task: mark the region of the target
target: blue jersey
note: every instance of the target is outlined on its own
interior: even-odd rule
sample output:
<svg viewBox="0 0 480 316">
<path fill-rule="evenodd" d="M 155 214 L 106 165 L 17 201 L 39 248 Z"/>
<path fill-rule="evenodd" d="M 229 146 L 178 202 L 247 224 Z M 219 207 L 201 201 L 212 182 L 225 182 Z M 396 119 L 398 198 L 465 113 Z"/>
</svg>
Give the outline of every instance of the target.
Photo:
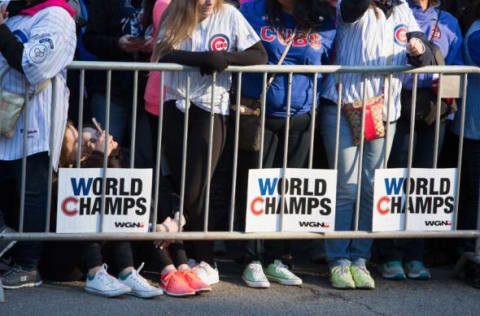
<svg viewBox="0 0 480 316">
<path fill-rule="evenodd" d="M 479 30 L 470 35 L 468 39 L 469 43 L 469 53 L 471 57 L 472 60 L 476 66 L 480 66 L 480 30 Z"/>
<path fill-rule="evenodd" d="M 462 51 L 463 39 L 458 20 L 446 11 L 442 10 L 440 15 L 440 19 L 436 31 L 434 32 L 439 15 L 438 5 L 428 7 L 425 12 L 420 5 L 409 0 L 409 5 L 420 28 L 426 35 L 429 40 L 433 40 L 433 43 L 439 47 L 447 65 L 463 65 Z M 431 86 L 433 75 L 431 74 L 419 74 L 419 82 L 418 83 L 419 87 Z M 404 88 L 410 89 L 412 88 L 413 76 L 410 75 L 405 77 Z"/>
<path fill-rule="evenodd" d="M 266 8 L 265 0 L 260 0 L 244 4 L 240 9 L 242 13 L 260 37 L 263 45 L 268 53 L 268 64 L 276 65 L 285 49 L 296 25 L 293 16 L 284 13 L 283 19 L 285 26 L 281 31 L 269 24 Z M 282 65 L 313 65 L 330 64 L 331 57 L 336 31 L 333 19 L 323 22 L 321 26 L 308 34 L 298 33 Z M 310 111 L 312 107 L 313 91 L 313 75 L 293 74 L 291 109 L 291 116 L 303 114 Z M 277 74 L 267 94 L 267 117 L 285 117 L 287 109 L 288 79 L 288 74 Z M 242 83 L 242 95 L 247 97 L 254 98 L 260 97 L 262 90 L 262 74 L 254 73 L 244 73 Z M 319 92 L 321 89 L 321 75 L 317 79 Z"/>
</svg>

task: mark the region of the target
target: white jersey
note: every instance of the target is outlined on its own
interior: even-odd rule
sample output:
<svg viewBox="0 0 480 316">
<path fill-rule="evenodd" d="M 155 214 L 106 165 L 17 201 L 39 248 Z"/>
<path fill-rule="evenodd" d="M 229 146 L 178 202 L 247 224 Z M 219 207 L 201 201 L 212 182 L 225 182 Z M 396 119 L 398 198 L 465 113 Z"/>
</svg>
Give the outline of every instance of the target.
<svg viewBox="0 0 480 316">
<path fill-rule="evenodd" d="M 8 18 L 5 22 L 8 27 L 24 45 L 22 61 L 23 74 L 13 69 L 8 72 L 1 84 L 4 89 L 23 96 L 25 92 L 25 78 L 28 82 L 30 96 L 45 81 L 57 75 L 55 114 L 54 121 L 54 140 L 53 153 L 50 153 L 50 127 L 52 96 L 52 82 L 30 101 L 28 107 L 27 156 L 46 151 L 53 155 L 53 165 L 56 169 L 62 144 L 68 109 L 68 100 L 69 92 L 66 86 L 66 72 L 65 68 L 73 59 L 76 43 L 76 34 L 74 21 L 70 15 L 65 9 L 58 7 L 49 7 L 40 11 L 33 16 L 27 16 L 21 15 Z M 11 139 L 0 137 L 0 160 L 16 160 L 22 158 L 23 154 L 24 112 L 21 116 L 17 124 L 14 135 Z M 0 53 L 0 68 L 8 66 L 7 61 Z"/>
<path fill-rule="evenodd" d="M 395 7 L 391 15 L 387 20 L 382 10 L 378 9 L 376 17 L 374 9 L 369 8 L 361 18 L 351 24 L 343 21 L 340 8 L 341 0 L 339 0 L 337 8 L 337 19 L 338 23 L 336 43 L 336 59 L 335 64 L 345 66 L 370 66 L 407 65 L 406 49 L 408 32 L 420 32 L 419 27 L 406 1 Z M 363 91 L 361 87 L 362 74 L 342 74 L 342 103 L 349 103 L 362 100 Z M 368 75 L 366 97 L 368 98 L 380 95 L 384 90 L 385 94 L 384 120 L 387 121 L 388 88 L 388 81 L 384 81 L 384 75 Z M 400 117 L 400 97 L 403 75 L 394 75 L 392 81 L 392 99 L 390 115 L 388 117 L 392 122 Z M 337 75 L 329 75 L 325 82 L 322 96 L 336 103 L 338 102 Z"/>
<path fill-rule="evenodd" d="M 222 10 L 216 11 L 199 23 L 197 27 L 190 38 L 175 48 L 181 50 L 198 52 L 209 51 L 225 51 L 229 52 L 242 51 L 252 46 L 261 40 L 240 12 L 234 6 L 225 3 Z M 212 80 L 212 76 L 201 76 L 199 72 L 190 72 L 191 78 L 191 82 L 190 97 L 192 102 L 203 110 L 210 111 L 211 106 Z M 187 72 L 165 72 L 166 100 L 177 100 L 177 108 L 183 111 L 185 110 L 186 86 Z M 227 115 L 229 112 L 229 92 L 231 84 L 231 73 L 221 73 L 216 75 L 216 82 L 214 92 L 214 112 Z"/>
</svg>

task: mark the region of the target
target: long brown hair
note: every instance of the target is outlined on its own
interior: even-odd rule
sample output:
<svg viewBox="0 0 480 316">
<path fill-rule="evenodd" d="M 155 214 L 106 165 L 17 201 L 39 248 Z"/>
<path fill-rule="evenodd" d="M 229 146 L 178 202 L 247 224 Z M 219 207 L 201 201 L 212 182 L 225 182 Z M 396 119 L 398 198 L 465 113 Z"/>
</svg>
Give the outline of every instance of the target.
<svg viewBox="0 0 480 316">
<path fill-rule="evenodd" d="M 200 21 L 201 19 L 199 0 L 173 0 L 167 8 L 163 15 L 158 27 L 160 36 L 154 48 L 153 55 L 156 62 L 170 50 L 182 43 L 190 37 Z M 216 0 L 215 11 L 223 9 L 223 0 Z"/>
</svg>

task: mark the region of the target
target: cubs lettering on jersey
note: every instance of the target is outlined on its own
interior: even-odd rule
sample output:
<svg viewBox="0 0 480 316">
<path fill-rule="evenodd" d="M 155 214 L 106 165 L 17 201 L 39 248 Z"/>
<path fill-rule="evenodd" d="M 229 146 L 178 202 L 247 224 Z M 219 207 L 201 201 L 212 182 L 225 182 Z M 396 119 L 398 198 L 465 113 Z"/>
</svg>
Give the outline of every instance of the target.
<svg viewBox="0 0 480 316">
<path fill-rule="evenodd" d="M 245 19 L 236 8 L 228 4 L 224 4 L 222 9 L 213 13 L 204 20 L 193 32 L 191 37 L 176 48 L 181 50 L 201 52 L 204 51 L 227 51 L 229 52 L 246 50 L 261 40 Z M 210 111 L 211 107 L 212 91 L 212 76 L 202 76 L 197 72 L 189 73 L 191 80 L 190 96 L 191 102 L 206 111 Z M 166 100 L 176 100 L 177 108 L 184 111 L 186 106 L 186 72 L 165 72 Z M 214 113 L 229 114 L 229 92 L 231 85 L 231 74 L 224 72 L 216 75 L 216 81 L 213 93 L 214 97 L 213 106 Z M 159 38 L 161 38 L 162 30 L 159 30 Z"/>
<path fill-rule="evenodd" d="M 292 45 L 282 64 L 286 65 L 315 65 L 330 64 L 336 30 L 333 19 L 326 19 L 320 26 L 309 32 L 296 32 Z M 296 25 L 295 18 L 285 13 L 282 18 L 285 24 L 282 28 L 277 28 L 269 24 L 265 0 L 248 2 L 241 7 L 241 11 L 255 30 L 260 36 L 263 45 L 268 53 L 269 59 L 268 64 L 276 65 L 293 35 Z M 320 73 L 316 79 L 311 75 L 294 74 L 292 84 L 291 107 L 291 116 L 299 115 L 311 111 L 313 99 L 313 88 L 315 80 L 317 81 L 319 92 L 322 84 L 322 77 Z M 267 94 L 267 115 L 271 117 L 286 117 L 288 92 L 286 88 L 288 84 L 288 75 L 282 74 L 277 74 Z M 262 91 L 263 74 L 249 73 L 244 73 L 242 84 L 242 95 L 252 98 L 258 98 Z"/>
<path fill-rule="evenodd" d="M 28 103 L 28 111 L 21 114 L 12 139 L 0 138 L 0 160 L 16 160 L 23 157 L 23 141 L 25 116 L 27 119 L 27 156 L 42 152 L 49 152 L 52 156 L 52 164 L 56 167 L 62 143 L 68 108 L 68 90 L 66 86 L 66 73 L 65 68 L 73 59 L 76 43 L 75 24 L 70 14 L 64 8 L 53 6 L 41 10 L 32 16 L 17 15 L 6 19 L 5 24 L 24 46 L 22 61 L 23 74 L 13 69 L 8 72 L 1 83 L 4 89 L 21 95 L 25 95 L 25 77 L 28 82 L 30 96 L 45 81 L 52 78 L 56 78 L 43 90 Z M 50 123 L 54 124 L 54 143 L 50 153 Z M 51 123 L 52 94 L 55 90 L 54 119 Z M 8 66 L 7 61 L 0 54 L 0 68 Z M 55 82 L 55 89 L 52 88 Z"/>
<path fill-rule="evenodd" d="M 404 24 L 398 24 L 394 29 L 394 40 L 396 44 L 401 46 L 406 47 L 407 45 L 407 26 Z"/>
</svg>

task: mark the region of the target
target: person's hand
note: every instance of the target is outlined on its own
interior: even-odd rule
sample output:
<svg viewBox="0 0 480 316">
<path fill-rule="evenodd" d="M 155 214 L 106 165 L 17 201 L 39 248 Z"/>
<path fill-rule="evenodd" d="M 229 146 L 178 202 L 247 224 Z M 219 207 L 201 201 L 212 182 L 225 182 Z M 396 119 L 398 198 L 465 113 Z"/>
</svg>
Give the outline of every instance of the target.
<svg viewBox="0 0 480 316">
<path fill-rule="evenodd" d="M 142 47 L 140 49 L 141 52 L 146 53 L 151 53 L 153 50 L 155 44 L 154 41 L 153 37 L 146 37 Z"/>
<path fill-rule="evenodd" d="M 221 72 L 228 67 L 228 63 L 223 52 L 221 51 L 211 51 L 203 53 L 202 60 L 200 66 L 200 75 L 210 75 L 214 72 Z"/>
<path fill-rule="evenodd" d="M 105 149 L 105 131 L 103 131 L 98 140 L 94 145 L 95 145 L 95 151 L 98 151 L 104 153 Z M 116 149 L 118 147 L 118 143 L 113 140 L 113 136 L 109 135 L 107 157 L 111 154 L 112 150 Z"/>
<path fill-rule="evenodd" d="M 4 22 L 4 21 L 8 16 L 7 5 L 4 5 L 0 6 L 0 24 L 1 26 Z"/>
<path fill-rule="evenodd" d="M 411 38 L 406 48 L 408 54 L 412 56 L 417 56 L 422 55 L 425 51 L 425 47 L 421 40 L 417 38 L 413 37 L 414 38 Z"/>
<path fill-rule="evenodd" d="M 144 46 L 145 40 L 146 39 L 140 38 L 136 38 L 130 35 L 125 35 L 121 37 L 120 38 L 118 44 L 121 50 L 122 50 L 128 53 L 133 53 L 137 52 Z"/>
</svg>

